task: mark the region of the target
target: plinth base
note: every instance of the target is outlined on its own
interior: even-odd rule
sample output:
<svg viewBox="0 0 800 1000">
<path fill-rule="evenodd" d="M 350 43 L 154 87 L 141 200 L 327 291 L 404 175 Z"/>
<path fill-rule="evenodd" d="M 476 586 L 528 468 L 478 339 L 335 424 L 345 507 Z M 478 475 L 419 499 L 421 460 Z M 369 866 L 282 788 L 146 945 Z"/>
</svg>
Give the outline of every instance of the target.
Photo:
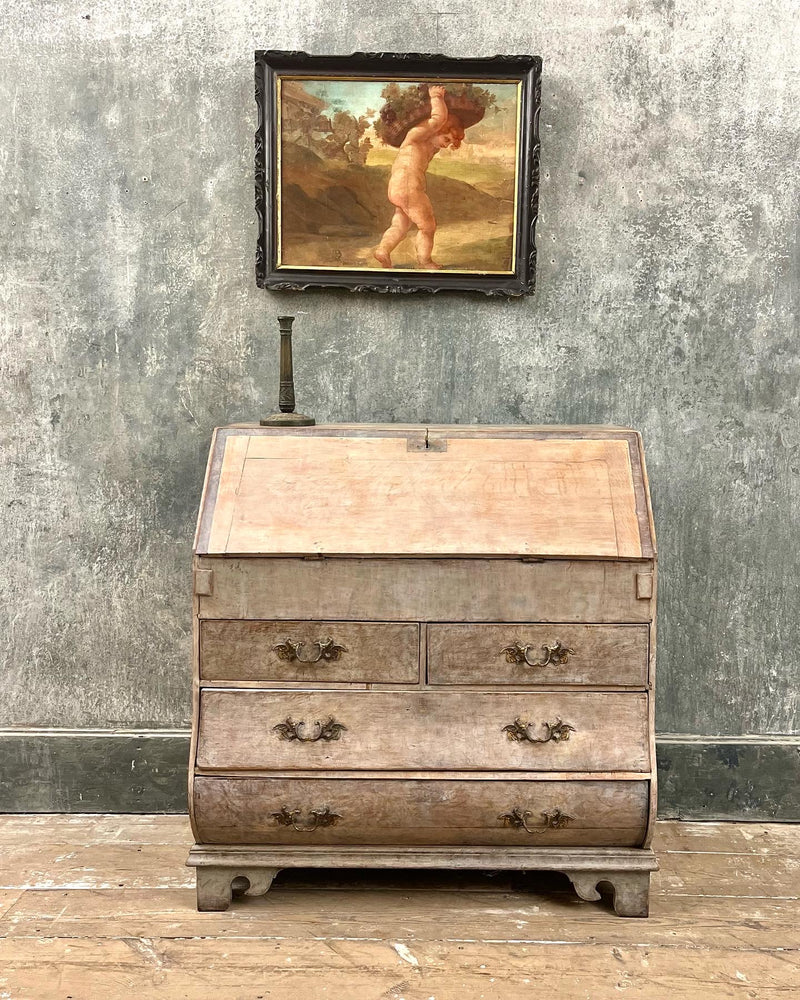
<svg viewBox="0 0 800 1000">
<path fill-rule="evenodd" d="M 276 874 L 283 868 L 297 867 L 306 868 L 416 868 L 534 870 L 554 870 L 567 874 L 581 900 L 599 900 L 601 895 L 597 887 L 605 882 L 613 891 L 614 909 L 619 916 L 644 917 L 648 916 L 650 873 L 658 869 L 657 859 L 650 848 L 574 848 L 374 847 L 266 848 L 194 845 L 186 865 L 197 868 L 197 909 L 203 911 L 221 911 L 227 909 L 234 895 L 262 895 L 268 891 Z"/>
<path fill-rule="evenodd" d="M 272 414 L 259 422 L 261 426 L 275 426 L 279 427 L 302 426 L 311 426 L 315 425 L 315 418 L 298 413 L 286 413 L 280 412 Z"/>
</svg>

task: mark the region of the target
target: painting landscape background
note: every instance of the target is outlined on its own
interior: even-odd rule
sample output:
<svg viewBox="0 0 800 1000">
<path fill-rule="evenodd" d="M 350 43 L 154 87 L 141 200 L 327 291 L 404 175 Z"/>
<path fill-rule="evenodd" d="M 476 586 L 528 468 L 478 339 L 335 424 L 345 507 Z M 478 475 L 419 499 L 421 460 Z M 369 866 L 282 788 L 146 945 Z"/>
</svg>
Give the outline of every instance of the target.
<svg viewBox="0 0 800 1000">
<path fill-rule="evenodd" d="M 382 142 L 375 129 L 388 81 L 302 80 L 282 78 L 280 93 L 281 185 L 280 190 L 281 266 L 382 268 L 371 254 L 395 212 L 386 195 L 391 166 L 398 150 Z M 434 256 L 445 270 L 512 271 L 517 147 L 517 84 L 481 84 L 495 99 L 480 122 L 467 129 L 461 149 L 443 149 L 434 156 L 427 170 L 427 191 L 437 219 Z M 392 255 L 395 268 L 417 269 L 412 231 Z"/>
</svg>

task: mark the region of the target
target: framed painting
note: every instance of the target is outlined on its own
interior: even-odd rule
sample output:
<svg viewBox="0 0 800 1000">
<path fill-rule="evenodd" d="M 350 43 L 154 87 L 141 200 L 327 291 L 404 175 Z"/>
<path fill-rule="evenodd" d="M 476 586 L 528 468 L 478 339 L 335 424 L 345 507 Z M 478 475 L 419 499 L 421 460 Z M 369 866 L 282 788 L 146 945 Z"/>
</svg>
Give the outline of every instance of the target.
<svg viewBox="0 0 800 1000">
<path fill-rule="evenodd" d="M 259 112 L 255 152 L 256 206 L 259 224 L 256 264 L 257 284 L 263 288 L 300 290 L 316 285 L 385 292 L 461 290 L 519 296 L 534 290 L 536 253 L 534 231 L 537 216 L 541 58 L 525 55 L 462 59 L 433 55 L 386 53 L 315 57 L 301 52 L 257 51 L 255 57 L 256 100 Z"/>
</svg>

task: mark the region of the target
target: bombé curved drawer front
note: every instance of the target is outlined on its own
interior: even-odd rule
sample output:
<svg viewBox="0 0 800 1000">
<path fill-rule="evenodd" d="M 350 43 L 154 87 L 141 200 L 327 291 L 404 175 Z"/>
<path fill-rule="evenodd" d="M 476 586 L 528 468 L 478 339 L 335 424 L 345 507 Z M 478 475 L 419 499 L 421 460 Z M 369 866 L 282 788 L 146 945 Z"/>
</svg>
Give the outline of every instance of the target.
<svg viewBox="0 0 800 1000">
<path fill-rule="evenodd" d="M 438 780 L 331 778 L 222 778 L 197 776 L 194 785 L 195 819 L 202 842 L 216 844 L 377 845 L 636 846 L 644 837 L 647 817 L 649 785 L 648 781 Z"/>
<path fill-rule="evenodd" d="M 518 694 L 430 691 L 421 692 L 331 691 L 326 692 L 208 689 L 201 691 L 197 767 L 207 770 L 459 770 L 592 771 L 649 771 L 647 695 L 643 693 L 561 692 Z"/>
<path fill-rule="evenodd" d="M 647 682 L 649 638 L 649 628 L 645 625 L 590 625 L 529 623 L 525 624 L 431 624 L 428 628 L 428 683 L 439 685 L 484 684 L 542 685 L 551 684 L 645 687 Z"/>
<path fill-rule="evenodd" d="M 321 621 L 277 621 L 205 620 L 200 623 L 200 675 L 202 680 L 231 680 L 297 681 L 312 684 L 329 682 L 394 683 L 416 683 L 419 678 L 419 628 L 418 624 Z"/>
</svg>

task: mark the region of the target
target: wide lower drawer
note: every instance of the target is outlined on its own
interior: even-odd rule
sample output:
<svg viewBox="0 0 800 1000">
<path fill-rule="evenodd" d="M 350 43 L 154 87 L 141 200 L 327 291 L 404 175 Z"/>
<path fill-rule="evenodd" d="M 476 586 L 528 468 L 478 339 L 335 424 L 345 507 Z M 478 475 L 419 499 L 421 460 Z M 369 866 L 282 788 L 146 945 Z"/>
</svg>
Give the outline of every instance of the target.
<svg viewBox="0 0 800 1000">
<path fill-rule="evenodd" d="M 646 693 L 571 692 L 491 693 L 431 691 L 420 692 L 332 691 L 323 692 L 208 689 L 201 691 L 196 764 L 200 768 L 218 770 L 281 770 L 285 769 L 406 770 L 650 771 Z"/>
<path fill-rule="evenodd" d="M 194 783 L 194 813 L 199 841 L 219 844 L 379 845 L 637 846 L 644 838 L 647 819 L 649 785 L 648 781 L 434 780 L 331 778 L 292 779 L 280 778 L 221 778 L 197 776 Z"/>
<path fill-rule="evenodd" d="M 644 687 L 647 681 L 649 630 L 647 625 L 530 624 L 431 624 L 428 628 L 428 678 L 430 684 L 560 684 Z"/>
<path fill-rule="evenodd" d="M 417 683 L 419 676 L 419 628 L 418 624 L 314 621 L 237 621 L 205 620 L 200 623 L 200 677 L 207 680 L 252 680 L 297 681 L 308 683 L 347 682 Z"/>
</svg>

